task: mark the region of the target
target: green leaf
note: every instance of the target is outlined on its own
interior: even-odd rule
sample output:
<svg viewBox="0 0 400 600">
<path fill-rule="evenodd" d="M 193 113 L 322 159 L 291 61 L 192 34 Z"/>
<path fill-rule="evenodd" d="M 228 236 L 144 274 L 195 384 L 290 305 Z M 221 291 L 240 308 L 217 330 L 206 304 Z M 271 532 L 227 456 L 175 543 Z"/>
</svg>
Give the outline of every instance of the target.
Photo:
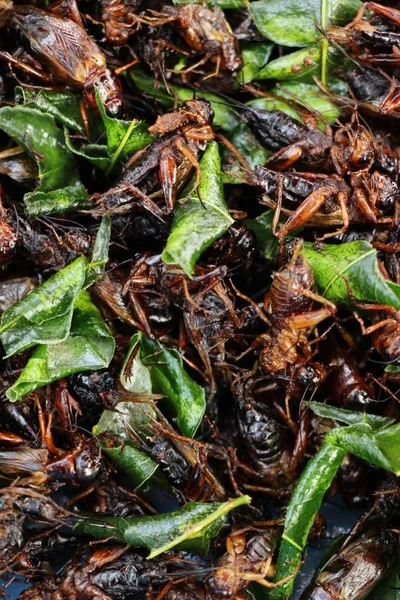
<svg viewBox="0 0 400 600">
<path fill-rule="evenodd" d="M 324 404 L 320 402 L 308 401 L 310 402 L 304 402 L 306 406 L 312 410 L 318 416 L 335 420 L 350 425 L 362 423 L 367 423 L 374 430 L 380 429 L 394 423 L 395 419 L 361 412 L 352 411 Z"/>
<path fill-rule="evenodd" d="M 345 451 L 325 441 L 319 451 L 308 463 L 299 480 L 288 504 L 284 528 L 277 566 L 275 582 L 289 576 L 294 575 L 286 583 L 272 589 L 268 598 L 272 600 L 283 600 L 290 597 L 295 580 L 294 576 L 301 560 L 309 533 L 322 502 L 324 495 L 329 488 L 345 455 Z"/>
<path fill-rule="evenodd" d="M 29 218 L 36 218 L 45 215 L 60 213 L 74 210 L 78 208 L 89 208 L 91 204 L 88 198 L 87 192 L 83 185 L 79 183 L 77 185 L 46 192 L 40 191 L 40 188 L 30 193 L 25 194 L 24 199 L 27 214 Z"/>
<path fill-rule="evenodd" d="M 47 344 L 55 344 L 65 340 L 68 336 L 71 324 L 74 302 L 83 288 L 86 276 L 87 260 L 83 255 L 56 273 L 40 286 L 34 289 L 16 304 L 8 309 L 2 314 L 0 322 L 0 337 L 6 352 L 7 356 L 20 352 L 38 343 Z"/>
<path fill-rule="evenodd" d="M 351 21 L 362 4 L 357 0 L 259 0 L 248 5 L 258 30 L 269 39 L 284 46 L 301 47 L 313 44 L 321 35 L 315 26 L 316 21 L 325 29 L 330 25 L 344 25 Z"/>
<path fill-rule="evenodd" d="M 199 187 L 190 198 L 179 204 L 175 210 L 171 230 L 162 257 L 167 264 L 179 264 L 186 273 L 191 277 L 196 262 L 204 250 L 224 234 L 233 222 L 226 205 L 221 177 L 221 165 L 217 142 L 210 142 L 200 162 L 201 175 Z"/>
<path fill-rule="evenodd" d="M 269 156 L 267 152 L 258 141 L 254 135 L 247 126 L 230 106 L 224 98 L 212 93 L 202 91 L 201 96 L 210 102 L 214 113 L 213 127 L 224 131 L 229 139 L 244 157 L 252 168 L 260 164 L 264 164 Z M 171 108 L 174 106 L 174 96 L 168 94 L 161 84 L 159 88 L 155 89 L 153 84 L 154 80 L 150 77 L 141 71 L 136 71 L 132 70 L 130 74 L 138 88 L 145 93 L 156 98 L 162 102 L 164 106 Z M 180 103 L 193 98 L 193 89 L 176 86 L 174 85 L 173 90 Z"/>
<path fill-rule="evenodd" d="M 178 429 L 189 438 L 194 436 L 202 420 L 206 406 L 204 389 L 192 380 L 183 368 L 182 359 L 178 351 L 166 348 L 157 341 L 146 337 L 143 333 L 140 333 L 140 356 L 143 366 L 149 370 L 153 393 L 165 395 L 165 399 L 161 403 L 161 407 L 165 406 L 168 412 L 177 418 Z"/>
<path fill-rule="evenodd" d="M 398 363 L 393 363 L 395 364 L 390 364 L 385 367 L 385 372 L 392 373 L 399 373 L 400 371 L 400 364 Z"/>
<path fill-rule="evenodd" d="M 37 109 L 22 106 L 6 107 L 0 108 L 0 127 L 32 156 L 39 165 L 39 172 L 40 186 L 32 193 L 25 195 L 28 215 L 33 217 L 54 212 L 61 212 L 88 205 L 88 199 L 86 191 L 80 182 L 77 168 L 74 157 L 66 145 L 63 131 L 56 126 L 54 117 Z"/>
<path fill-rule="evenodd" d="M 83 158 L 93 164 L 97 167 L 105 171 L 109 167 L 110 161 L 106 145 L 98 144 L 82 144 L 79 148 L 75 147 L 67 129 L 65 127 L 64 131 L 66 144 L 69 150 L 74 154 Z"/>
<path fill-rule="evenodd" d="M 134 547 L 143 547 L 150 550 L 149 559 L 153 558 L 173 548 L 203 554 L 208 552 L 210 540 L 218 534 L 224 522 L 226 514 L 237 507 L 250 503 L 251 499 L 247 496 L 242 496 L 233 500 L 223 503 L 202 503 L 190 502 L 177 511 L 150 516 L 130 518 L 106 517 L 99 519 L 82 519 L 76 524 L 75 529 L 85 534 L 101 539 L 110 537 Z"/>
<path fill-rule="evenodd" d="M 51 114 L 58 123 L 67 127 L 83 135 L 85 134 L 85 129 L 80 110 L 81 96 L 68 91 L 61 91 L 41 90 L 19 87 L 15 87 L 15 93 L 17 102 L 22 102 L 26 107 L 38 109 L 42 112 Z"/>
<path fill-rule="evenodd" d="M 123 364 L 120 379 L 122 386 L 127 390 L 134 393 L 152 394 L 152 384 L 149 370 L 143 363 L 140 354 L 141 333 L 137 333 L 132 336 L 129 349 Z"/>
<path fill-rule="evenodd" d="M 324 119 L 330 123 L 334 123 L 340 116 L 340 110 L 337 105 L 332 102 L 327 96 L 323 94 L 315 84 L 298 83 L 283 81 L 282 80 L 280 88 L 273 88 L 270 92 L 291 100 L 292 100 L 308 109 L 312 109 L 318 112 Z"/>
<path fill-rule="evenodd" d="M 170 487 L 165 477 L 159 469 L 159 465 L 150 457 L 145 452 L 126 442 L 122 445 L 115 445 L 109 437 L 102 437 L 100 440 L 103 451 L 110 460 L 114 463 L 118 471 L 126 474 L 135 486 L 134 491 L 146 491 L 150 486 L 159 487 L 166 489 Z"/>
<path fill-rule="evenodd" d="M 105 267 L 108 260 L 109 247 L 111 234 L 111 220 L 109 216 L 103 217 L 99 228 L 97 232 L 91 258 L 91 262 L 88 266 L 85 283 L 85 287 L 88 287 L 97 280 L 101 278 L 105 271 Z"/>
<path fill-rule="evenodd" d="M 250 82 L 255 79 L 260 79 L 260 73 L 264 70 L 263 68 L 268 62 L 272 51 L 274 47 L 274 44 L 266 42 L 244 42 L 241 47 L 243 62 L 243 67 L 237 76 L 237 80 L 239 84 L 243 85 Z"/>
<path fill-rule="evenodd" d="M 105 127 L 107 138 L 107 147 L 110 158 L 109 172 L 113 167 L 119 158 L 131 154 L 141 149 L 151 142 L 153 138 L 148 132 L 148 125 L 144 122 L 135 120 L 127 121 L 108 116 L 102 104 L 96 88 L 96 101 Z"/>
<path fill-rule="evenodd" d="M 299 111 L 302 104 L 308 110 L 314 110 L 321 114 L 324 119 L 330 123 L 334 123 L 340 115 L 340 111 L 336 105 L 331 102 L 328 98 L 323 96 L 317 86 L 303 83 L 294 83 L 290 81 L 283 81 L 281 85 L 270 90 L 277 98 L 261 98 L 249 101 L 247 105 L 254 109 L 270 111 L 275 110 L 280 110 L 293 117 L 303 122 L 303 117 Z M 294 101 L 299 107 L 298 111 L 294 108 L 293 104 L 289 104 L 286 99 Z M 324 127 L 325 123 L 321 121 L 321 126 Z"/>
<path fill-rule="evenodd" d="M 69 337 L 61 343 L 49 345 L 38 345 L 23 371 L 15 383 L 7 390 L 6 395 L 9 400 L 13 402 L 22 398 L 32 391 L 59 379 L 66 377 L 74 373 L 107 368 L 111 361 L 115 348 L 115 341 L 102 320 L 101 314 L 92 302 L 88 293 L 83 290 L 77 298 L 73 307 L 73 315 Z"/>
<path fill-rule="evenodd" d="M 400 423 L 395 424 L 375 431 L 371 426 L 366 423 L 360 423 L 348 427 L 338 428 L 333 430 L 327 434 L 326 440 L 335 445 L 381 468 L 399 475 L 400 473 L 400 448 L 398 443 L 400 432 Z"/>
<path fill-rule="evenodd" d="M 366 241 L 360 240 L 338 245 L 325 244 L 320 251 L 314 250 L 311 243 L 305 243 L 304 250 L 307 260 L 312 268 L 317 286 L 321 294 L 332 301 L 348 308 L 355 308 L 348 293 L 348 287 L 356 299 L 360 301 L 387 304 L 400 309 L 400 286 L 386 280 L 379 269 L 376 250 Z"/>
<path fill-rule="evenodd" d="M 312 76 L 319 74 L 321 59 L 321 48 L 318 46 L 310 46 L 292 53 L 284 55 L 272 61 L 262 69 L 258 73 L 257 79 L 261 80 L 265 79 L 288 80 L 304 80 L 306 77 L 312 81 Z"/>
<path fill-rule="evenodd" d="M 260 252 L 266 259 L 270 259 L 274 257 L 279 247 L 279 242 L 272 232 L 272 224 L 274 213 L 274 209 L 269 209 L 254 219 L 246 219 L 246 224 L 255 234 L 257 243 L 257 247 Z"/>
</svg>

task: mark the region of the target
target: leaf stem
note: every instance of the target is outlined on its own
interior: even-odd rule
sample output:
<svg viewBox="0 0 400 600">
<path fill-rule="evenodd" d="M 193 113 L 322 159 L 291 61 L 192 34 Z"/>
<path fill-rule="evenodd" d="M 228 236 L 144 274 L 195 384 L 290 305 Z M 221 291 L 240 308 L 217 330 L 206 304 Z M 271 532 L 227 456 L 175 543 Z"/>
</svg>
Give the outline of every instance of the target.
<svg viewBox="0 0 400 600">
<path fill-rule="evenodd" d="M 321 81 L 323 85 L 327 85 L 327 64 L 329 44 L 327 39 L 324 36 L 321 40 Z M 328 8 L 328 4 L 327 0 L 321 0 L 321 29 L 325 32 L 327 26 L 328 18 L 327 12 Z"/>
<path fill-rule="evenodd" d="M 212 511 L 214 512 L 187 529 L 181 535 L 177 537 L 171 542 L 161 547 L 154 549 L 146 558 L 151 559 L 167 551 L 188 539 L 189 537 L 193 537 L 211 524 L 219 518 L 223 516 L 232 510 L 240 506 L 251 503 L 251 497 L 244 495 L 219 505 L 218 510 Z"/>
<path fill-rule="evenodd" d="M 110 162 L 105 173 L 107 175 L 109 175 L 115 165 L 129 138 L 134 128 L 138 122 L 136 119 L 133 119 L 130 124 L 116 151 L 114 153 L 110 160 Z"/>
</svg>

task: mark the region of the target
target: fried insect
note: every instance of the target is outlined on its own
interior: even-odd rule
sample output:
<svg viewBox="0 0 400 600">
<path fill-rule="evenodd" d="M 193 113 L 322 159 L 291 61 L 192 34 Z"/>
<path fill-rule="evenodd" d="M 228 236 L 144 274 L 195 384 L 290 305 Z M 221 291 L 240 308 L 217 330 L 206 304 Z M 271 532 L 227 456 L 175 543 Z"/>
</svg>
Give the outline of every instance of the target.
<svg viewBox="0 0 400 600">
<path fill-rule="evenodd" d="M 299 428 L 295 435 L 289 430 L 286 417 L 282 417 L 282 412 L 278 407 L 264 401 L 265 393 L 270 393 L 276 391 L 276 386 L 263 377 L 254 377 L 250 376 L 243 380 L 239 378 L 234 382 L 232 389 L 237 408 L 237 419 L 240 431 L 249 461 L 245 462 L 245 458 L 237 462 L 237 469 L 253 481 L 269 486 L 271 494 L 278 496 L 287 494 L 297 476 L 296 469 L 304 454 L 306 445 L 306 433 L 307 421 L 304 414 L 299 424 Z"/>
<path fill-rule="evenodd" d="M 396 536 L 392 533 L 383 531 L 377 534 L 364 534 L 334 554 L 322 568 L 319 573 L 310 595 L 306 596 L 311 600 L 338 600 L 342 598 L 351 598 L 355 600 L 362 600 L 377 584 L 389 574 L 397 562 L 398 550 Z"/>
<path fill-rule="evenodd" d="M 2 199 L 3 195 L 2 189 L 0 185 L 0 265 L 11 260 L 15 253 L 18 240 L 18 234 L 10 222 L 10 212 L 3 207 Z"/>
<path fill-rule="evenodd" d="M 270 321 L 269 330 L 265 333 L 259 335 L 253 344 L 253 348 L 262 347 L 259 357 L 260 369 L 266 374 L 274 374 L 285 369 L 289 366 L 308 362 L 313 355 L 308 338 L 313 329 L 321 322 L 336 313 L 336 307 L 333 303 L 318 295 L 314 291 L 314 278 L 313 273 L 304 255 L 301 251 L 301 244 L 297 244 L 288 264 L 275 273 L 273 282 L 264 299 L 263 306 L 265 313 Z M 323 308 L 313 309 L 313 302 L 321 303 Z"/>
<path fill-rule="evenodd" d="M 213 598 L 237 598 L 237 594 L 253 581 L 268 588 L 276 586 L 265 578 L 274 576 L 274 569 L 272 561 L 278 541 L 277 532 L 257 533 L 247 537 L 245 531 L 240 530 L 230 534 L 226 541 L 227 552 L 218 562 L 216 570 L 206 578 L 206 585 Z"/>
<path fill-rule="evenodd" d="M 212 10 L 204 6 L 192 4 L 177 7 L 169 6 L 164 6 L 160 12 L 152 11 L 152 17 L 147 17 L 144 21 L 153 26 L 168 23 L 175 25 L 190 48 L 204 55 L 199 61 L 179 73 L 186 73 L 191 72 L 209 61 L 215 64 L 215 71 L 211 76 L 218 76 L 221 69 L 235 75 L 243 65 L 239 44 L 221 10 L 216 7 Z"/>
<path fill-rule="evenodd" d="M 121 87 L 119 80 L 107 66 L 106 59 L 99 47 L 80 25 L 72 20 L 29 5 L 12 5 L 2 15 L 4 24 L 11 30 L 21 36 L 23 42 L 27 44 L 31 51 L 49 70 L 55 80 L 78 89 L 82 89 L 90 107 L 96 107 L 95 89 L 97 89 L 100 97 L 108 112 L 112 114 L 117 114 L 121 112 L 123 105 L 120 95 Z M 5 60 L 37 76 L 43 80 L 48 81 L 48 75 L 36 71 L 22 63 L 7 52 L 3 52 L 0 56 Z"/>
<path fill-rule="evenodd" d="M 161 219 L 172 212 L 178 192 L 182 189 L 195 169 L 195 182 L 188 196 L 197 188 L 200 180 L 200 174 L 198 162 L 198 156 L 205 148 L 208 141 L 214 139 L 214 135 L 210 127 L 213 119 L 213 113 L 209 101 L 197 99 L 184 102 L 180 108 L 159 117 L 154 125 L 149 128 L 150 132 L 160 138 L 135 154 L 129 159 L 121 178 L 116 186 L 102 195 L 97 201 L 98 206 L 115 211 L 121 209 L 125 211 L 131 208 L 129 204 L 134 199 L 141 203 L 151 213 Z M 152 192 L 158 191 L 160 187 L 166 204 L 166 210 L 160 209 L 156 203 L 147 196 Z"/>
<path fill-rule="evenodd" d="M 143 0 L 100 0 L 100 18 L 104 25 L 106 39 L 112 44 L 119 45 L 125 44 L 132 32 L 132 27 L 138 23 L 135 18 L 136 12 Z"/>
<path fill-rule="evenodd" d="M 373 386 L 367 382 L 365 377 L 360 371 L 350 351 L 346 351 L 334 336 L 331 336 L 328 351 L 328 356 L 329 374 L 326 381 L 327 391 L 330 390 L 334 400 L 341 406 L 350 410 L 368 408 L 369 405 L 373 405 L 375 396 Z"/>
</svg>

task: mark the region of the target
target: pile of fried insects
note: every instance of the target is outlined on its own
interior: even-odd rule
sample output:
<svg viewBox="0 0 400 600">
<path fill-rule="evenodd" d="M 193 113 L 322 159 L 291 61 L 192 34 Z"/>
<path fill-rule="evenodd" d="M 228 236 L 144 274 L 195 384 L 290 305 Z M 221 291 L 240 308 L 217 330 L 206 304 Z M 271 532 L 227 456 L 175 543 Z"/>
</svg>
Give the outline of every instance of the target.
<svg viewBox="0 0 400 600">
<path fill-rule="evenodd" d="M 0 555 L 1 597 L 24 600 L 399 600 L 400 463 L 400 10 L 389 4 L 351 0 L 71 0 L 19 2 L 0 0 Z M 333 523 L 329 507 L 337 507 Z"/>
</svg>

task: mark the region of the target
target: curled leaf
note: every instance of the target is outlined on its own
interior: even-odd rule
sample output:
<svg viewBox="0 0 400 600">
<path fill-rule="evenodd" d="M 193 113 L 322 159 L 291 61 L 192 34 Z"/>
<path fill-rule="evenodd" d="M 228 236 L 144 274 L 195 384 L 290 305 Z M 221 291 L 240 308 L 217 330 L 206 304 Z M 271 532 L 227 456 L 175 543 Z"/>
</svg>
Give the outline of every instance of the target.
<svg viewBox="0 0 400 600">
<path fill-rule="evenodd" d="M 241 496 L 233 500 L 223 503 L 202 503 L 190 502 L 177 511 L 150 516 L 131 518 L 105 517 L 98 519 L 82 519 L 77 522 L 75 529 L 85 534 L 100 538 L 110 537 L 134 547 L 143 547 L 150 550 L 149 559 L 153 558 L 175 547 L 181 550 L 204 554 L 208 551 L 210 540 L 218 534 L 224 522 L 225 515 L 232 510 L 242 505 L 249 504 L 251 500 L 249 496 Z"/>
<path fill-rule="evenodd" d="M 400 286 L 385 279 L 379 269 L 376 250 L 367 241 L 359 240 L 354 242 L 344 243 L 339 245 L 325 244 L 321 250 L 314 250 L 312 243 L 306 243 L 304 250 L 307 260 L 312 268 L 317 286 L 321 294 L 332 301 L 348 308 L 354 308 L 354 304 L 349 292 L 360 302 L 370 302 L 390 305 L 400 309 Z"/>
<path fill-rule="evenodd" d="M 221 165 L 217 142 L 210 142 L 200 162 L 201 175 L 199 187 L 190 198 L 178 205 L 175 211 L 171 230 L 162 257 L 167 264 L 179 264 L 186 273 L 191 277 L 196 262 L 204 250 L 224 234 L 233 222 L 226 205 L 221 177 Z"/>
<path fill-rule="evenodd" d="M 56 344 L 47 345 L 39 344 L 15 383 L 7 390 L 6 395 L 11 402 L 22 398 L 32 391 L 59 379 L 66 377 L 74 373 L 107 368 L 114 354 L 115 341 L 103 321 L 100 313 L 92 302 L 88 293 L 84 290 L 77 298 L 73 306 L 73 316 L 69 336 L 66 340 Z"/>
</svg>

